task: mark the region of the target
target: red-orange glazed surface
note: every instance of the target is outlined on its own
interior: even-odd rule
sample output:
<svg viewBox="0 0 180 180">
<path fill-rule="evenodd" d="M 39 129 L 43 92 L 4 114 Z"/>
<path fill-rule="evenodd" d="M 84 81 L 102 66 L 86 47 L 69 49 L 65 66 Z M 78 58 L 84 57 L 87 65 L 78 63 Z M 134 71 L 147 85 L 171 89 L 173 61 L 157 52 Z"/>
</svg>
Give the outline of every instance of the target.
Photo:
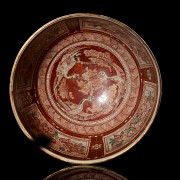
<svg viewBox="0 0 180 180">
<path fill-rule="evenodd" d="M 11 78 L 11 103 L 18 123 L 26 135 L 30 138 L 35 140 L 39 137 L 47 137 L 49 141 L 42 149 L 47 153 L 59 159 L 74 163 L 95 163 L 105 161 L 115 157 L 125 152 L 140 140 L 147 131 L 152 123 L 157 112 L 160 100 L 161 92 L 161 83 L 160 74 L 156 60 L 146 43 L 131 29 L 125 25 L 113 19 L 103 16 L 87 14 L 73 14 L 66 16 L 57 18 L 34 33 L 25 44 L 17 56 Z"/>
</svg>

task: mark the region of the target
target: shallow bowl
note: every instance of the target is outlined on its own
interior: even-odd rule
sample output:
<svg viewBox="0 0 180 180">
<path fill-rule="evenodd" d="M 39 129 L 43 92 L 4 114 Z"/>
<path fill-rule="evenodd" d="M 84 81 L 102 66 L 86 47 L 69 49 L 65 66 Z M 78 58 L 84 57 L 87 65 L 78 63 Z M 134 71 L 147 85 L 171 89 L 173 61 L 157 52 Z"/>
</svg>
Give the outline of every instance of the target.
<svg viewBox="0 0 180 180">
<path fill-rule="evenodd" d="M 41 150 L 54 157 L 63 161 L 79 164 L 90 164 L 102 162 L 116 157 L 122 154 L 138 143 L 149 129 L 155 118 L 160 104 L 161 92 L 161 80 L 159 68 L 154 55 L 144 40 L 131 28 L 115 19 L 102 15 L 83 13 L 64 15 L 49 22 L 34 32 L 24 44 L 17 55 L 12 70 L 10 81 L 10 100 L 13 112 L 19 126 L 26 136 L 31 140 L 37 143 Z"/>
</svg>

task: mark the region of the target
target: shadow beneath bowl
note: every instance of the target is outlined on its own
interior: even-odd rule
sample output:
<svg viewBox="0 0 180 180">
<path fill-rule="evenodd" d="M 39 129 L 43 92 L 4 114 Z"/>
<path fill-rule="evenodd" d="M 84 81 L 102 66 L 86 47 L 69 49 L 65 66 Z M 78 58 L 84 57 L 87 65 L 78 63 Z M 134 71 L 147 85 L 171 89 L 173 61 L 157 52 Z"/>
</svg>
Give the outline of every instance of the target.
<svg viewBox="0 0 180 180">
<path fill-rule="evenodd" d="M 101 180 L 99 179 L 116 180 L 128 180 L 127 178 L 111 170 L 107 169 L 103 167 L 91 165 L 76 165 L 78 166 L 73 166 L 64 168 L 54 172 L 43 179 L 44 180 L 75 180 L 86 179 L 91 180 L 89 179 L 96 180 L 94 179 Z"/>
</svg>

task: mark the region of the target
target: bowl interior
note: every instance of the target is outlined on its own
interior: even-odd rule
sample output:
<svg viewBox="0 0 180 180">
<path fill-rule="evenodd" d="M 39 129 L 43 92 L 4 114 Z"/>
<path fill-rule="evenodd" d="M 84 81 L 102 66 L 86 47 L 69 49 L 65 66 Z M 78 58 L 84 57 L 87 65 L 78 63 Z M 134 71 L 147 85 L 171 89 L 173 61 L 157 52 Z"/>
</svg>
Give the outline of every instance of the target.
<svg viewBox="0 0 180 180">
<path fill-rule="evenodd" d="M 38 29 L 25 43 L 17 55 L 12 71 L 10 85 L 10 95 L 12 108 L 16 119 L 20 127 L 28 138 L 37 142 L 41 149 L 50 155 L 61 160 L 74 163 L 95 163 L 105 161 L 120 155 L 129 149 L 141 139 L 150 127 L 157 113 L 160 102 L 161 92 L 161 82 L 159 69 L 155 58 L 149 47 L 139 35 L 126 25 L 116 20 L 105 16 L 92 14 L 72 14 L 55 19 Z"/>
</svg>

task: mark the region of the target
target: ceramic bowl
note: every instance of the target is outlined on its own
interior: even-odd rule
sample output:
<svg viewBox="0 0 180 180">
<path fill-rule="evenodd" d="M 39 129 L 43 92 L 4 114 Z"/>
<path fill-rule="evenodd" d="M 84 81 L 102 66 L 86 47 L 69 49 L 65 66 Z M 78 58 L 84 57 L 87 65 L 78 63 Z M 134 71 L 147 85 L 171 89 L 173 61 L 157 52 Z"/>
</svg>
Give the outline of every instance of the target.
<svg viewBox="0 0 180 180">
<path fill-rule="evenodd" d="M 161 92 L 161 82 L 160 71 L 155 57 L 150 49 L 143 39 L 131 28 L 115 19 L 102 15 L 83 13 L 64 15 L 49 22 L 34 32 L 24 44 L 17 55 L 12 70 L 10 81 L 10 100 L 13 112 L 19 126 L 26 136 L 31 140 L 37 143 L 41 150 L 54 157 L 63 161 L 79 164 L 90 164 L 102 162 L 116 157 L 122 154 L 134 146 L 146 133 L 155 119 L 160 104 Z"/>
</svg>

